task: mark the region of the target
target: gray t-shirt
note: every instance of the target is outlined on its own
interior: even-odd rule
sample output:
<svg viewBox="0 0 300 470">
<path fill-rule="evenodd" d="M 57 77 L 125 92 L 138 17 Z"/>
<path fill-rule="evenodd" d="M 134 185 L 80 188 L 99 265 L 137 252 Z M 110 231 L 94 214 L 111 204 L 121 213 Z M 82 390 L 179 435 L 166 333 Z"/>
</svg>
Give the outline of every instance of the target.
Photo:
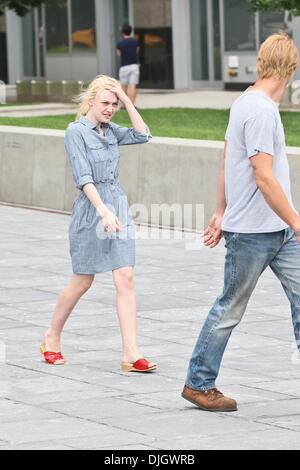
<svg viewBox="0 0 300 470">
<path fill-rule="evenodd" d="M 291 194 L 289 165 L 286 153 L 284 131 L 279 111 L 279 103 L 274 102 L 268 95 L 261 91 L 249 89 L 245 91 L 232 105 L 229 122 L 226 134 L 227 146 L 225 170 L 225 188 L 227 204 L 222 226 L 223 231 L 246 233 L 268 233 L 282 230 L 289 227 L 269 206 L 256 183 L 250 158 L 260 152 L 268 153 L 273 156 L 273 171 L 288 199 L 294 209 Z"/>
</svg>

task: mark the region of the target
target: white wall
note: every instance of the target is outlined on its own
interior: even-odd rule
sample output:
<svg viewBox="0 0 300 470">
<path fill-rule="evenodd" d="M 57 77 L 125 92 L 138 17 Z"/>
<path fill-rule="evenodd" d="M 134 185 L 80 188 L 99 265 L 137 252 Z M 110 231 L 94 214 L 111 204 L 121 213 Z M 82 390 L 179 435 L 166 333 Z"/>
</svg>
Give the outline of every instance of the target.
<svg viewBox="0 0 300 470">
<path fill-rule="evenodd" d="M 48 54 L 45 60 L 45 64 L 46 78 L 50 80 L 80 80 L 89 81 L 97 75 L 98 71 L 98 65 L 97 56 L 93 55 L 80 56 L 72 55 L 74 56 L 64 55 L 61 56 Z"/>
<path fill-rule="evenodd" d="M 189 18 L 189 0 L 172 0 L 172 14 L 173 36 L 173 50 L 174 72 L 174 85 L 175 89 L 185 89 L 189 87 L 190 77 L 190 41 Z"/>
<path fill-rule="evenodd" d="M 8 74 L 8 84 L 14 84 L 18 80 L 23 79 L 23 60 L 22 37 L 22 25 L 21 18 L 17 14 L 7 8 L 5 12 L 6 22 L 7 36 L 7 40 Z"/>
</svg>

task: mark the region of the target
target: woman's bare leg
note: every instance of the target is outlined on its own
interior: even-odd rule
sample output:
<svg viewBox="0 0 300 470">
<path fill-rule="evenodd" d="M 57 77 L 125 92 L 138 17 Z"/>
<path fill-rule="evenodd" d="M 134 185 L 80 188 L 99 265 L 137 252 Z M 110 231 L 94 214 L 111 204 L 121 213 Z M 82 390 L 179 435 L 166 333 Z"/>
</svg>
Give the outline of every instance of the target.
<svg viewBox="0 0 300 470">
<path fill-rule="evenodd" d="M 136 99 L 137 95 L 137 86 L 134 84 L 130 84 L 129 86 L 129 90 L 128 95 L 130 98 L 133 104 L 135 104 Z"/>
<path fill-rule="evenodd" d="M 122 85 L 122 88 L 124 92 L 128 95 L 128 85 Z"/>
<path fill-rule="evenodd" d="M 136 296 L 133 277 L 133 267 L 125 267 L 120 269 L 113 271 L 113 277 L 116 288 L 117 297 L 116 295 L 117 312 L 119 319 L 123 345 L 123 354 L 122 361 L 127 362 L 133 362 L 142 357 L 137 344 L 137 319 Z M 150 367 L 155 364 L 150 363 Z"/>
<path fill-rule="evenodd" d="M 93 282 L 95 276 L 86 274 L 74 274 L 69 283 L 58 296 L 57 302 L 51 325 L 45 334 L 46 351 L 59 352 L 61 351 L 60 338 L 65 324 L 75 306 L 84 293 L 89 289 Z"/>
</svg>

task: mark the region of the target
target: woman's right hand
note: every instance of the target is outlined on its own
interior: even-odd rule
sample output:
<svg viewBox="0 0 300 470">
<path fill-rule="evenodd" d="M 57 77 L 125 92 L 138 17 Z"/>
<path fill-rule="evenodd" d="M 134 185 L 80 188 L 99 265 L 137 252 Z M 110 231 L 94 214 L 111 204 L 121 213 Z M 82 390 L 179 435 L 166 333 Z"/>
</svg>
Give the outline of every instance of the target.
<svg viewBox="0 0 300 470">
<path fill-rule="evenodd" d="M 112 212 L 108 210 L 107 210 L 103 216 L 102 219 L 103 225 L 106 231 L 109 232 L 119 232 L 121 229 L 121 224 L 117 216 Z"/>
</svg>

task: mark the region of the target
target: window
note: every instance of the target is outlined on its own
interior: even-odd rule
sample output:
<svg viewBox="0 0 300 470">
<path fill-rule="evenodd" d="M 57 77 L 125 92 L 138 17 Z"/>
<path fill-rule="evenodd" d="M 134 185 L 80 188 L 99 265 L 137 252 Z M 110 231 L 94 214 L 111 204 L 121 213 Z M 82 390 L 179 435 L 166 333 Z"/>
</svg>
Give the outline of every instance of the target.
<svg viewBox="0 0 300 470">
<path fill-rule="evenodd" d="M 221 80 L 222 78 L 221 52 L 221 42 L 220 19 L 220 15 L 219 0 L 213 0 L 212 4 L 213 8 L 213 35 L 214 57 L 214 75 L 215 73 L 214 80 Z"/>
<path fill-rule="evenodd" d="M 72 40 L 73 50 L 82 52 L 87 51 L 92 51 L 96 49 L 96 36 L 95 13 L 95 0 L 71 0 L 72 22 Z"/>
<path fill-rule="evenodd" d="M 291 37 L 293 32 L 292 23 L 292 15 L 288 12 L 264 12 L 260 14 L 260 39 L 262 43 L 269 35 L 278 32 L 278 30 L 282 30 L 291 35 Z"/>
<path fill-rule="evenodd" d="M 45 4 L 46 12 L 46 33 L 47 53 L 69 53 L 68 26 L 68 4 L 67 0 L 50 0 Z"/>
<path fill-rule="evenodd" d="M 34 19 L 34 13 L 30 11 L 26 16 L 22 18 L 22 33 L 23 45 L 24 75 L 27 77 L 36 77 L 37 73 L 36 62 L 35 58 L 36 52 L 35 36 Z"/>
<path fill-rule="evenodd" d="M 29 78 L 44 77 L 44 34 L 42 16 L 42 8 L 35 8 L 24 16 L 21 20 L 22 21 L 23 67 L 25 77 Z"/>
<path fill-rule="evenodd" d="M 192 68 L 192 80 L 209 80 L 208 50 L 208 41 L 207 18 L 207 5 L 206 0 L 190 0 L 190 9 L 191 31 Z"/>
<path fill-rule="evenodd" d="M 226 51 L 256 51 L 255 30 L 255 18 L 254 14 L 249 12 L 250 5 L 247 0 L 224 0 L 225 14 L 225 47 Z"/>
<path fill-rule="evenodd" d="M 132 5 L 132 11 L 134 19 L 135 37 L 139 40 L 140 46 L 141 82 L 141 87 L 158 88 L 173 88 L 173 54 L 172 31 L 172 7 L 171 0 L 133 0 Z"/>
</svg>

